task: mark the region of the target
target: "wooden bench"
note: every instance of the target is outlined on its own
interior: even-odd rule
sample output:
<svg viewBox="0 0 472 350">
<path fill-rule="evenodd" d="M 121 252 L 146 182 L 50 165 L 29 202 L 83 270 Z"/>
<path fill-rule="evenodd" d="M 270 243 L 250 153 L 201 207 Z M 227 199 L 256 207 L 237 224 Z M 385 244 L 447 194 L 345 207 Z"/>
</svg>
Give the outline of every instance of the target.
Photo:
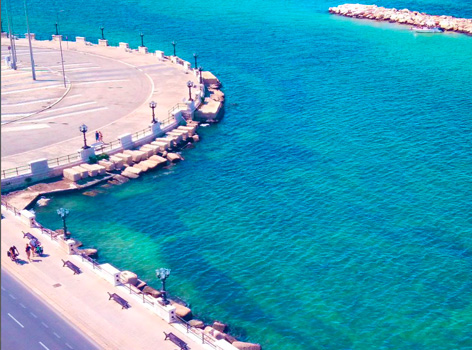
<svg viewBox="0 0 472 350">
<path fill-rule="evenodd" d="M 115 293 L 111 294 L 112 293 L 107 292 L 109 295 L 109 300 L 113 299 L 115 301 L 122 306 L 122 309 L 128 309 L 130 306 L 128 302 L 124 299 Z"/>
<path fill-rule="evenodd" d="M 76 274 L 80 274 L 81 272 L 80 268 L 76 266 L 76 265 L 69 261 L 65 261 L 62 259 L 61 259 L 63 263 L 63 267 L 67 267 L 66 266 L 71 269 L 74 273 L 74 275 Z"/>
<path fill-rule="evenodd" d="M 187 343 L 182 340 L 174 334 L 170 332 L 171 333 L 165 333 L 164 331 L 165 336 L 165 340 L 167 340 L 167 339 L 174 343 L 175 345 L 179 346 L 181 350 L 188 350 L 188 346 Z"/>
<path fill-rule="evenodd" d="M 39 241 L 35 236 L 28 232 L 24 233 L 26 232 L 22 231 L 23 235 L 23 238 L 28 238 L 29 240 L 33 239 Z"/>
</svg>

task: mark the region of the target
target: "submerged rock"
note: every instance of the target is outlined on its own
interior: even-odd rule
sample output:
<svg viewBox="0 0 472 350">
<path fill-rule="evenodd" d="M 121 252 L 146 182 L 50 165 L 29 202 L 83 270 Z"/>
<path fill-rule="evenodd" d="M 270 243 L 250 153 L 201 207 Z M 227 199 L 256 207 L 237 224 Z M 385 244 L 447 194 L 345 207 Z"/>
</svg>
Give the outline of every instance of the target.
<svg viewBox="0 0 472 350">
<path fill-rule="evenodd" d="M 260 344 L 249 343 L 245 342 L 236 341 L 232 343 L 233 346 L 240 350 L 261 350 L 262 348 Z"/>
<path fill-rule="evenodd" d="M 45 197 L 41 197 L 37 202 L 38 206 L 43 207 L 41 206 L 45 206 L 49 203 L 50 199 Z"/>
<path fill-rule="evenodd" d="M 190 326 L 191 326 L 195 328 L 204 329 L 205 327 L 205 325 L 203 321 L 195 319 L 193 319 L 188 322 Z"/>
</svg>

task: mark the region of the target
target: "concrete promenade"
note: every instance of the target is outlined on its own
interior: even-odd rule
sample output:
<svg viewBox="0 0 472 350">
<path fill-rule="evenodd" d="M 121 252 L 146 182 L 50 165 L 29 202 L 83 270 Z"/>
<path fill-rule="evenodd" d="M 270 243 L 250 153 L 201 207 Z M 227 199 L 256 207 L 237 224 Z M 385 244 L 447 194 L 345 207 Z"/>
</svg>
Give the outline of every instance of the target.
<svg viewBox="0 0 472 350">
<path fill-rule="evenodd" d="M 167 323 L 130 296 L 125 290 L 118 289 L 97 275 L 87 266 L 79 261 L 73 259 L 60 247 L 58 243 L 47 238 L 36 229 L 27 228 L 12 212 L 5 210 L 2 206 L 2 213 L 4 217 L 1 221 L 1 266 L 24 283 L 31 290 L 60 313 L 79 330 L 86 334 L 103 349 L 155 349 L 172 350 L 176 349 L 176 345 L 169 341 L 164 341 L 164 331 L 174 333 L 186 342 L 192 350 L 213 348 L 186 337 L 180 330 Z M 35 257 L 33 261 L 28 263 L 24 249 L 27 240 L 23 238 L 22 231 L 33 233 L 41 242 L 44 248 L 45 257 Z M 107 292 L 115 292 L 128 301 L 132 308 L 123 309 L 113 300 L 109 301 Z M 17 265 L 7 257 L 7 251 L 12 244 L 18 248 L 23 264 Z M 61 259 L 73 261 L 83 272 L 75 276 L 72 271 L 63 265 Z"/>
<path fill-rule="evenodd" d="M 1 149 L 2 153 L 1 166 L 3 170 L 28 164 L 28 162 L 42 158 L 50 159 L 75 153 L 83 144 L 83 137 L 79 130 L 81 123 L 88 126 L 87 140 L 89 145 L 95 142 L 95 130 L 101 130 L 105 142 L 113 141 L 125 133 L 133 133 L 147 128 L 152 120 L 149 102 L 153 100 L 158 103 L 155 111 L 157 119 L 162 121 L 168 118 L 168 111 L 178 103 L 185 102 L 188 98 L 187 80 L 198 84 L 198 78 L 191 72 L 187 72 L 182 65 L 177 65 L 168 60 L 161 60 L 153 54 L 143 54 L 135 50 L 71 42 L 62 42 L 66 83 L 64 88 L 59 41 L 32 41 L 37 75 L 37 81 L 32 81 L 28 43 L 26 39 L 15 40 L 18 59 L 18 70 L 9 70 L 3 59 L 9 55 L 9 40 L 2 38 L 2 78 L 1 85 L 2 103 L 1 128 L 2 136 Z"/>
</svg>

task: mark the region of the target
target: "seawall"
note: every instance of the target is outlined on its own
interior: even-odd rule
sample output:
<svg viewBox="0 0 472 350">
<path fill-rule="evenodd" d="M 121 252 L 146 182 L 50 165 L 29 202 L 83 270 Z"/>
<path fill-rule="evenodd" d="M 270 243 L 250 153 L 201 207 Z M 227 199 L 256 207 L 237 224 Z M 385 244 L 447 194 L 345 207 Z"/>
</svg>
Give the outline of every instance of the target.
<svg viewBox="0 0 472 350">
<path fill-rule="evenodd" d="M 407 9 L 400 9 L 379 7 L 375 5 L 349 4 L 346 4 L 335 7 L 330 7 L 329 10 L 330 13 L 348 17 L 359 18 L 381 21 L 385 21 L 408 25 L 419 26 L 438 27 L 446 31 L 450 31 L 472 35 L 472 19 L 460 18 L 442 15 L 443 16 L 430 15 L 416 11 L 411 11 Z"/>
</svg>

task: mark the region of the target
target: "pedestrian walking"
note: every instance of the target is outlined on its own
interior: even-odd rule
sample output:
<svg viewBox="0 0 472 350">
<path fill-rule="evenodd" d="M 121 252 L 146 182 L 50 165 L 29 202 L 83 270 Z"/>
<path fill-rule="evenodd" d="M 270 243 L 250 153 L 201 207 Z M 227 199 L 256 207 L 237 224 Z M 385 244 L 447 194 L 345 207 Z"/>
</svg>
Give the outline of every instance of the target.
<svg viewBox="0 0 472 350">
<path fill-rule="evenodd" d="M 101 131 L 99 131 L 99 141 L 102 142 L 103 142 L 103 135 Z"/>
<path fill-rule="evenodd" d="M 100 136 L 99 131 L 96 131 L 95 134 L 96 142 L 99 142 L 100 138 Z"/>
<path fill-rule="evenodd" d="M 26 246 L 25 251 L 29 262 L 30 260 L 31 262 L 31 249 L 32 249 L 30 245 L 28 244 L 26 244 Z"/>
</svg>

